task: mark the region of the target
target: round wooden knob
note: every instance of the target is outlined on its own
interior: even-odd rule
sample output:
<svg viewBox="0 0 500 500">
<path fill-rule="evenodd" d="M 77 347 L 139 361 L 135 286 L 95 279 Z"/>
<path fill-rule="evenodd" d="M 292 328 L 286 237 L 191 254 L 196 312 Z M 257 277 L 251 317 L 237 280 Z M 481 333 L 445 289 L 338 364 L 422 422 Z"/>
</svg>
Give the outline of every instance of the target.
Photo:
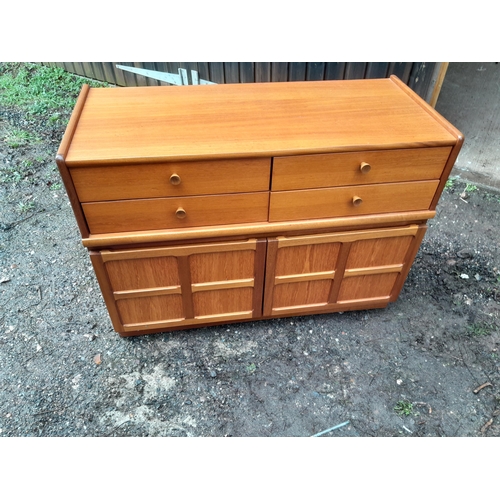
<svg viewBox="0 0 500 500">
<path fill-rule="evenodd" d="M 360 206 L 363 200 L 359 197 L 358 196 L 354 196 L 352 200 L 353 205 L 356 207 Z"/>
<path fill-rule="evenodd" d="M 370 164 L 365 162 L 361 162 L 360 167 L 360 169 L 361 173 L 366 174 L 371 171 L 371 166 Z"/>
<path fill-rule="evenodd" d="M 181 183 L 181 179 L 179 175 L 175 173 L 171 175 L 169 180 L 172 185 L 178 185 Z"/>
<path fill-rule="evenodd" d="M 176 211 L 175 213 L 177 217 L 177 218 L 181 219 L 185 218 L 187 214 L 185 210 L 181 207 L 179 207 Z"/>
</svg>

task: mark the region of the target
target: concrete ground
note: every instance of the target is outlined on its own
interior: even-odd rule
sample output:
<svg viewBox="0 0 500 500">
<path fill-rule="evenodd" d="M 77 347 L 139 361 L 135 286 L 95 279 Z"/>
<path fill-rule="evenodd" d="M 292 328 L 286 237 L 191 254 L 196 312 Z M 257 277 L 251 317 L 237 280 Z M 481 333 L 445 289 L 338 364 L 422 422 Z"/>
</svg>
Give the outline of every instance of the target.
<svg viewBox="0 0 500 500">
<path fill-rule="evenodd" d="M 452 175 L 465 181 L 491 188 L 500 189 L 500 64 L 492 62 L 484 63 L 477 62 L 467 63 L 460 63 L 456 62 L 449 65 L 436 106 L 436 110 L 457 127 L 465 136 L 464 144 L 455 165 Z"/>
</svg>

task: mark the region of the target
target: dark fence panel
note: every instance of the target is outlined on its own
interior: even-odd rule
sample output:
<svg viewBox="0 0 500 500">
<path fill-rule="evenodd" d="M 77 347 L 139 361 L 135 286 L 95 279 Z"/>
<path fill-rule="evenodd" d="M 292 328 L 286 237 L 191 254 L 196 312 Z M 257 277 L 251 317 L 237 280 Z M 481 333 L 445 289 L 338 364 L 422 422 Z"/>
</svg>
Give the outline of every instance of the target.
<svg viewBox="0 0 500 500">
<path fill-rule="evenodd" d="M 435 73 L 439 63 L 405 62 L 291 62 L 120 62 L 51 62 L 42 64 L 61 67 L 69 72 L 100 81 L 105 81 L 118 86 L 146 86 L 171 85 L 152 78 L 138 75 L 116 68 L 117 64 L 163 72 L 178 74 L 179 68 L 187 69 L 189 83 L 191 81 L 191 71 L 197 71 L 199 78 L 220 84 L 231 83 L 301 81 L 308 80 L 328 80 L 386 78 L 393 74 L 397 76 L 423 98 L 429 100 L 435 83 Z"/>
</svg>

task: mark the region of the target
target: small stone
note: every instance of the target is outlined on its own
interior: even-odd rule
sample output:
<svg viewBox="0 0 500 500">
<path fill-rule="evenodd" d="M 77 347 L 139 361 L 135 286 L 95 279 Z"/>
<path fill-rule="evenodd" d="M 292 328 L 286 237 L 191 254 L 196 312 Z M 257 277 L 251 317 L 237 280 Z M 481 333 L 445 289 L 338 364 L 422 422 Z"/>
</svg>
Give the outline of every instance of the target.
<svg viewBox="0 0 500 500">
<path fill-rule="evenodd" d="M 0 280 L 0 284 L 3 283 L 9 282 L 10 280 L 10 278 L 6 277 L 1 277 Z"/>
<path fill-rule="evenodd" d="M 213 378 L 215 378 L 217 375 L 216 371 L 212 370 L 210 372 L 210 376 Z"/>
<path fill-rule="evenodd" d="M 400 385 L 404 382 L 403 381 L 402 379 L 397 379 L 396 383 L 398 384 L 396 385 Z"/>
<path fill-rule="evenodd" d="M 476 273 L 475 278 L 477 281 L 481 281 L 481 277 L 478 273 L 477 275 Z"/>
<path fill-rule="evenodd" d="M 464 273 L 463 272 L 460 276 L 460 278 L 465 279 L 469 279 L 469 275 L 468 275 Z"/>
<path fill-rule="evenodd" d="M 465 259 L 472 258 L 474 254 L 472 250 L 468 249 L 463 249 L 457 252 L 457 256 L 463 259 Z"/>
</svg>

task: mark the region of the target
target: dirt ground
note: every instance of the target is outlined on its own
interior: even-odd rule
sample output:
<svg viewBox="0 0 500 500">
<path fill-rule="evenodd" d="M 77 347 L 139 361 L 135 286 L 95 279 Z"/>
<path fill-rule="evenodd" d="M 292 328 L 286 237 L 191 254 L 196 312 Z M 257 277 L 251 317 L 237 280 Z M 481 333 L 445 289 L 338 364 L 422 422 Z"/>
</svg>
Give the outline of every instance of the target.
<svg viewBox="0 0 500 500">
<path fill-rule="evenodd" d="M 74 217 L 55 165 L 54 159 L 68 116 L 52 122 L 42 115 L 26 116 L 14 108 L 0 109 L 0 436 L 310 436 L 348 421 L 349 423 L 322 436 L 500 436 L 500 193 L 454 181 L 444 193 L 398 302 L 385 309 L 236 324 L 124 339 L 114 333 L 86 251 L 82 246 Z M 32 137 L 14 145 L 8 135 L 13 128 L 29 131 Z"/>
</svg>

